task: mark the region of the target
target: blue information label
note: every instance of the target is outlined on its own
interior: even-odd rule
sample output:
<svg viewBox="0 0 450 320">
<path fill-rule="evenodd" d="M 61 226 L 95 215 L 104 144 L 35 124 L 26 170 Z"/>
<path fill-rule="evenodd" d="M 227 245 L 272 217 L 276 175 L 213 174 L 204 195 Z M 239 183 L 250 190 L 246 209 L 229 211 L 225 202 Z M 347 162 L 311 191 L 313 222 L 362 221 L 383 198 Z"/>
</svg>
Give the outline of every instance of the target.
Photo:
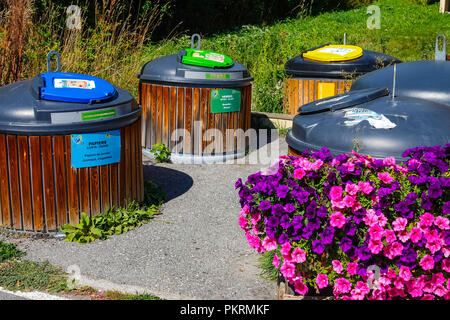
<svg viewBox="0 0 450 320">
<path fill-rule="evenodd" d="M 105 165 L 120 162 L 121 146 L 120 130 L 116 130 L 112 131 L 84 134 L 71 134 L 71 164 L 73 168 L 81 168 Z"/>
</svg>

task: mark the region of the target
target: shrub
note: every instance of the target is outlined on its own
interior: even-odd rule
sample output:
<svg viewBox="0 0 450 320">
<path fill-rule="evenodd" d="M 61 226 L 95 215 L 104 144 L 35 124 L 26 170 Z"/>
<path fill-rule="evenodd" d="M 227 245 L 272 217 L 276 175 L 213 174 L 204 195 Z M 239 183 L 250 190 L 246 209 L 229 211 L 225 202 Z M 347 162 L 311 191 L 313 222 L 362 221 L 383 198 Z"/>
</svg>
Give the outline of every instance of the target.
<svg viewBox="0 0 450 320">
<path fill-rule="evenodd" d="M 335 157 L 325 148 L 316 152 L 305 151 L 300 157 L 282 156 L 266 175 L 259 172 L 249 176 L 244 185 L 240 178 L 236 183 L 242 209 L 238 223 L 245 232 L 248 243 L 259 252 L 274 251 L 273 264 L 298 294 L 325 294 L 332 291 L 336 299 L 450 299 L 450 224 L 449 220 L 450 210 L 450 143 L 444 147 L 421 147 L 406 150 L 402 156 L 410 158 L 402 164 L 397 164 L 394 158 L 376 159 L 353 152 Z"/>
</svg>

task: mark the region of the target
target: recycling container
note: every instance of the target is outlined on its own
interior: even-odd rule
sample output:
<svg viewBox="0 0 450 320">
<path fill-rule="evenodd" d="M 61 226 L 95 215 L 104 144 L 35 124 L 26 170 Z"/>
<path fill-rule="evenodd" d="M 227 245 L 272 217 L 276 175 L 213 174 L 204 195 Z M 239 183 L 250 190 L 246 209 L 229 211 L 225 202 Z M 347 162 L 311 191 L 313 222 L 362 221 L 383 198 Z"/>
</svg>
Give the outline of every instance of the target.
<svg viewBox="0 0 450 320">
<path fill-rule="evenodd" d="M 193 35 L 191 42 L 191 48 L 183 50 L 176 54 L 161 57 L 147 63 L 143 66 L 139 75 L 139 101 L 143 109 L 142 144 L 145 155 L 157 143 L 164 143 L 171 152 L 171 160 L 178 163 L 207 162 L 216 162 L 245 156 L 245 150 L 248 144 L 245 138 L 245 131 L 250 128 L 251 110 L 252 78 L 246 68 L 225 55 L 200 49 L 200 39 L 199 35 Z M 197 47 L 194 49 L 194 41 L 198 39 Z"/>
<path fill-rule="evenodd" d="M 66 223 L 78 224 L 82 211 L 93 216 L 112 207 L 124 206 L 130 200 L 143 201 L 142 153 L 140 151 L 141 129 L 141 109 L 130 93 L 101 79 L 83 74 L 57 72 L 49 71 L 33 78 L 8 85 L 0 88 L 0 221 L 3 226 L 17 230 L 45 232 L 53 232 Z"/>
<path fill-rule="evenodd" d="M 321 99 L 347 92 L 350 88 L 353 80 L 358 77 L 367 73 L 394 63 L 401 63 L 398 59 L 384 54 L 366 50 L 354 45 L 342 45 L 328 44 L 308 50 L 288 61 L 285 65 L 285 72 L 289 77 L 285 83 L 285 113 L 295 115 L 303 105 Z"/>
<path fill-rule="evenodd" d="M 319 150 L 323 147 L 328 148 L 332 154 L 348 153 L 355 150 L 362 154 L 370 155 L 375 158 L 382 158 L 393 156 L 399 161 L 405 160 L 402 156 L 403 150 L 420 146 L 444 145 L 450 141 L 450 127 L 447 122 L 450 117 L 450 62 L 445 60 L 419 61 L 403 63 L 372 72 L 360 78 L 354 82 L 350 91 L 345 94 L 310 103 L 301 108 L 299 114 L 294 117 L 292 130 L 285 136 L 289 147 L 289 154 L 299 156 L 303 150 Z"/>
</svg>

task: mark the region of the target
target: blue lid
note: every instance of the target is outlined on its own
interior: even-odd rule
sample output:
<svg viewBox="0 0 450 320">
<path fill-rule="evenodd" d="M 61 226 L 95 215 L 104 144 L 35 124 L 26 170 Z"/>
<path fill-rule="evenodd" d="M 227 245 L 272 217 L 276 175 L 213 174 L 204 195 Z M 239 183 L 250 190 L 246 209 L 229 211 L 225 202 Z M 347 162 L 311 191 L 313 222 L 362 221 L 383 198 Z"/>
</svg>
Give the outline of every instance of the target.
<svg viewBox="0 0 450 320">
<path fill-rule="evenodd" d="M 47 100 L 64 102 L 87 103 L 91 103 L 103 101 L 112 98 L 116 93 L 116 88 L 108 82 L 102 79 L 96 77 L 83 74 L 56 72 L 52 72 L 48 73 L 42 73 L 41 77 L 43 81 L 43 85 L 40 89 L 40 99 Z"/>
</svg>

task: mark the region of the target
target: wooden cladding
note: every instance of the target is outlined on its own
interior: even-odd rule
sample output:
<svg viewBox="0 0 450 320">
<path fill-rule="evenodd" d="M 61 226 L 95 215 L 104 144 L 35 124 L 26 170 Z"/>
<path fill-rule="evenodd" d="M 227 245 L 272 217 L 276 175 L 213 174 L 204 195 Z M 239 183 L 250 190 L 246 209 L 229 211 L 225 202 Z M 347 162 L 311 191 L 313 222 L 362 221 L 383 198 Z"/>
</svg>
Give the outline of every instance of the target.
<svg viewBox="0 0 450 320">
<path fill-rule="evenodd" d="M 292 78 L 285 81 L 285 113 L 292 115 L 296 115 L 300 106 L 326 97 L 345 93 L 350 90 L 351 84 L 351 80 L 321 79 L 312 79 Z"/>
<path fill-rule="evenodd" d="M 80 213 L 85 212 L 90 216 L 94 216 L 112 207 L 124 206 L 128 202 L 132 200 L 142 201 L 144 196 L 142 165 L 142 155 L 140 151 L 141 129 L 141 121 L 139 120 L 133 124 L 121 129 L 121 159 L 119 163 L 94 167 L 76 169 L 71 167 L 71 135 L 37 136 L 31 136 L 0 134 L 0 224 L 6 227 L 18 230 L 33 231 L 56 231 L 61 226 L 67 223 L 75 224 L 79 223 Z"/>
<path fill-rule="evenodd" d="M 245 131 L 250 128 L 251 108 L 251 85 L 240 88 L 232 88 L 241 91 L 241 107 L 239 112 L 217 113 L 211 113 L 211 90 L 222 88 L 202 88 L 167 86 L 156 85 L 147 83 L 140 83 L 139 97 L 143 112 L 142 119 L 143 123 L 142 130 L 142 146 L 150 149 L 156 143 L 164 143 L 173 153 L 198 155 L 217 154 L 219 149 L 225 153 L 236 152 L 241 147 L 234 136 L 231 143 L 227 140 L 226 131 L 234 132 L 239 129 Z M 222 141 L 214 141 L 217 137 L 212 129 L 216 129 L 222 133 Z M 214 148 L 210 148 L 212 142 L 216 144 Z M 187 134 L 181 133 L 183 128 Z"/>
<path fill-rule="evenodd" d="M 294 149 L 289 146 L 288 149 L 288 155 L 291 156 L 299 157 L 301 156 L 301 152 L 298 151 Z"/>
</svg>

